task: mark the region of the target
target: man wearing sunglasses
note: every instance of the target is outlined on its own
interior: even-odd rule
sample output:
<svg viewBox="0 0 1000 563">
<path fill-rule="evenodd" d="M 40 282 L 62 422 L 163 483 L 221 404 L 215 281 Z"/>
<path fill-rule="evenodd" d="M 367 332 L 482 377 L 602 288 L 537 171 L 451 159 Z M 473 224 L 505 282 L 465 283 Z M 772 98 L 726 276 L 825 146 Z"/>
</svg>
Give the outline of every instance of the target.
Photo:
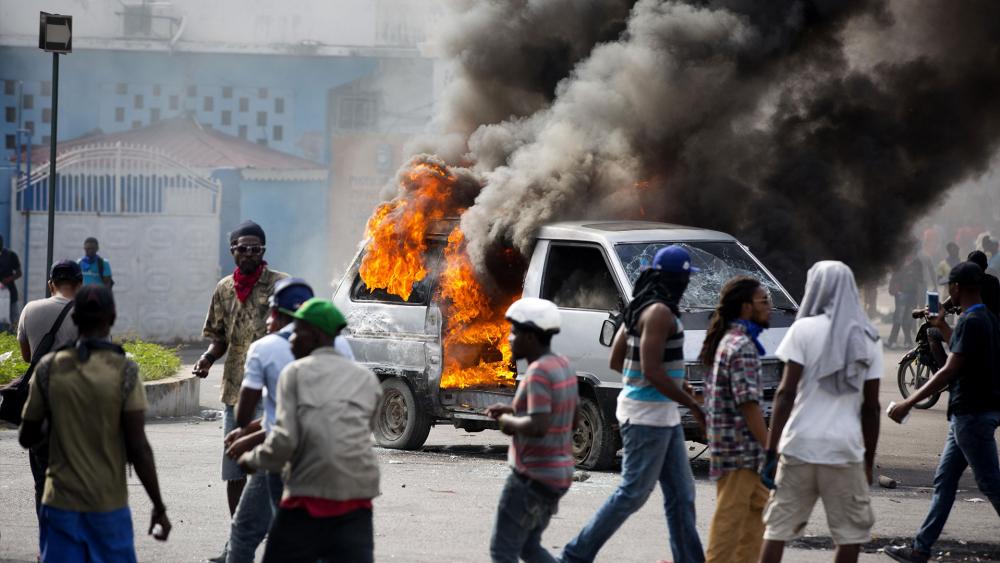
<svg viewBox="0 0 1000 563">
<path fill-rule="evenodd" d="M 230 233 L 230 248 L 236 267 L 233 273 L 219 281 L 213 294 L 202 334 L 211 341 L 210 346 L 194 366 L 193 373 L 202 378 L 206 377 L 212 365 L 224 355 L 226 356 L 222 380 L 221 400 L 225 406 L 223 438 L 236 427 L 235 406 L 238 400 L 243 377 L 246 354 L 251 343 L 267 334 L 266 324 L 269 313 L 269 298 L 277 281 L 289 276 L 284 273 L 269 269 L 264 258 L 266 237 L 262 228 L 252 221 L 245 221 Z M 227 493 L 230 515 L 234 513 L 246 481 L 246 475 L 235 462 L 224 455 L 225 447 L 223 446 L 222 477 L 227 483 Z"/>
</svg>

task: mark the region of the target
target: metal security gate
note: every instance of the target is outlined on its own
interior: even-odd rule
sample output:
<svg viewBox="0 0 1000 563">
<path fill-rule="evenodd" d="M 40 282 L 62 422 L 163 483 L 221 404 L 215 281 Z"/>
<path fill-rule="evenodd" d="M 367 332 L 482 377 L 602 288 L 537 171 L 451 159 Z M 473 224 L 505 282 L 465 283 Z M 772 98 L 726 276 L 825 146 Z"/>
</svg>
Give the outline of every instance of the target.
<svg viewBox="0 0 1000 563">
<path fill-rule="evenodd" d="M 92 235 L 100 240 L 102 256 L 111 264 L 119 319 L 115 327 L 115 334 L 131 333 L 146 338 L 163 341 L 198 339 L 210 295 L 218 278 L 219 207 L 222 187 L 217 180 L 180 162 L 168 154 L 149 147 L 116 143 L 78 146 L 58 156 L 54 206 L 56 213 L 54 260 L 81 258 L 83 240 Z M 20 285 L 23 302 L 44 296 L 49 174 L 47 165 L 29 178 L 14 181 L 10 248 L 21 255 L 26 274 Z"/>
</svg>

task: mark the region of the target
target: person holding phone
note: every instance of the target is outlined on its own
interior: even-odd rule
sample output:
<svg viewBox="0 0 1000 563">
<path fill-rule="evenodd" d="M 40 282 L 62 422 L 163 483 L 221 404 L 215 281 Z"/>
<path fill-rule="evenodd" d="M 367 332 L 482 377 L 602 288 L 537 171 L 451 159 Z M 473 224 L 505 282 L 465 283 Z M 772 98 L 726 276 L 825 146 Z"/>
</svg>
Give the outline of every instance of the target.
<svg viewBox="0 0 1000 563">
<path fill-rule="evenodd" d="M 947 387 L 950 395 L 948 407 L 949 431 L 934 479 L 934 491 L 928 513 L 912 544 L 907 546 L 886 546 L 885 554 L 898 561 L 926 562 L 946 522 L 955 499 L 959 481 L 966 468 L 971 466 L 978 486 L 1000 516 L 1000 469 L 995 432 L 1000 424 L 1000 325 L 996 316 L 983 305 L 981 294 L 983 272 L 978 264 L 963 261 L 949 273 L 949 295 L 963 310 L 953 331 L 941 315 L 927 318 L 950 340 L 951 353 L 945 365 L 925 384 L 909 397 L 889 410 L 889 418 L 901 424 L 914 405 Z"/>
</svg>

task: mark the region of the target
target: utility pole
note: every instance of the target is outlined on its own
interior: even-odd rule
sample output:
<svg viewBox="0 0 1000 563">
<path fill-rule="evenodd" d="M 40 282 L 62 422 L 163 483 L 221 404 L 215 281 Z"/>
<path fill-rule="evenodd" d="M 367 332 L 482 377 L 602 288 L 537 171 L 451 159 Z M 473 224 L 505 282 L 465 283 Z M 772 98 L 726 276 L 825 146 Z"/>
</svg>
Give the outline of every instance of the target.
<svg viewBox="0 0 1000 563">
<path fill-rule="evenodd" d="M 49 175 L 47 204 L 48 216 L 48 233 L 46 267 L 44 277 L 47 277 L 53 263 L 54 245 L 55 205 L 57 178 L 57 143 L 59 60 L 60 54 L 71 54 L 72 26 L 72 16 L 45 13 L 40 11 L 39 49 L 52 53 L 52 90 Z M 50 295 L 47 283 L 46 285 L 46 296 Z"/>
</svg>

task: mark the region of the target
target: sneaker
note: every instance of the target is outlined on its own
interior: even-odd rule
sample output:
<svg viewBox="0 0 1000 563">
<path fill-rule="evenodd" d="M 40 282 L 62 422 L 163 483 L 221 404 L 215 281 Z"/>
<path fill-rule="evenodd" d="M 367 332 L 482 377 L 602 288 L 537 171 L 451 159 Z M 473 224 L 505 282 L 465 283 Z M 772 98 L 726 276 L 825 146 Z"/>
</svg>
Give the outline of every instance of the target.
<svg viewBox="0 0 1000 563">
<path fill-rule="evenodd" d="M 930 555 L 919 552 L 908 546 L 888 546 L 883 549 L 885 554 L 896 561 L 907 562 L 926 563 Z"/>
</svg>

